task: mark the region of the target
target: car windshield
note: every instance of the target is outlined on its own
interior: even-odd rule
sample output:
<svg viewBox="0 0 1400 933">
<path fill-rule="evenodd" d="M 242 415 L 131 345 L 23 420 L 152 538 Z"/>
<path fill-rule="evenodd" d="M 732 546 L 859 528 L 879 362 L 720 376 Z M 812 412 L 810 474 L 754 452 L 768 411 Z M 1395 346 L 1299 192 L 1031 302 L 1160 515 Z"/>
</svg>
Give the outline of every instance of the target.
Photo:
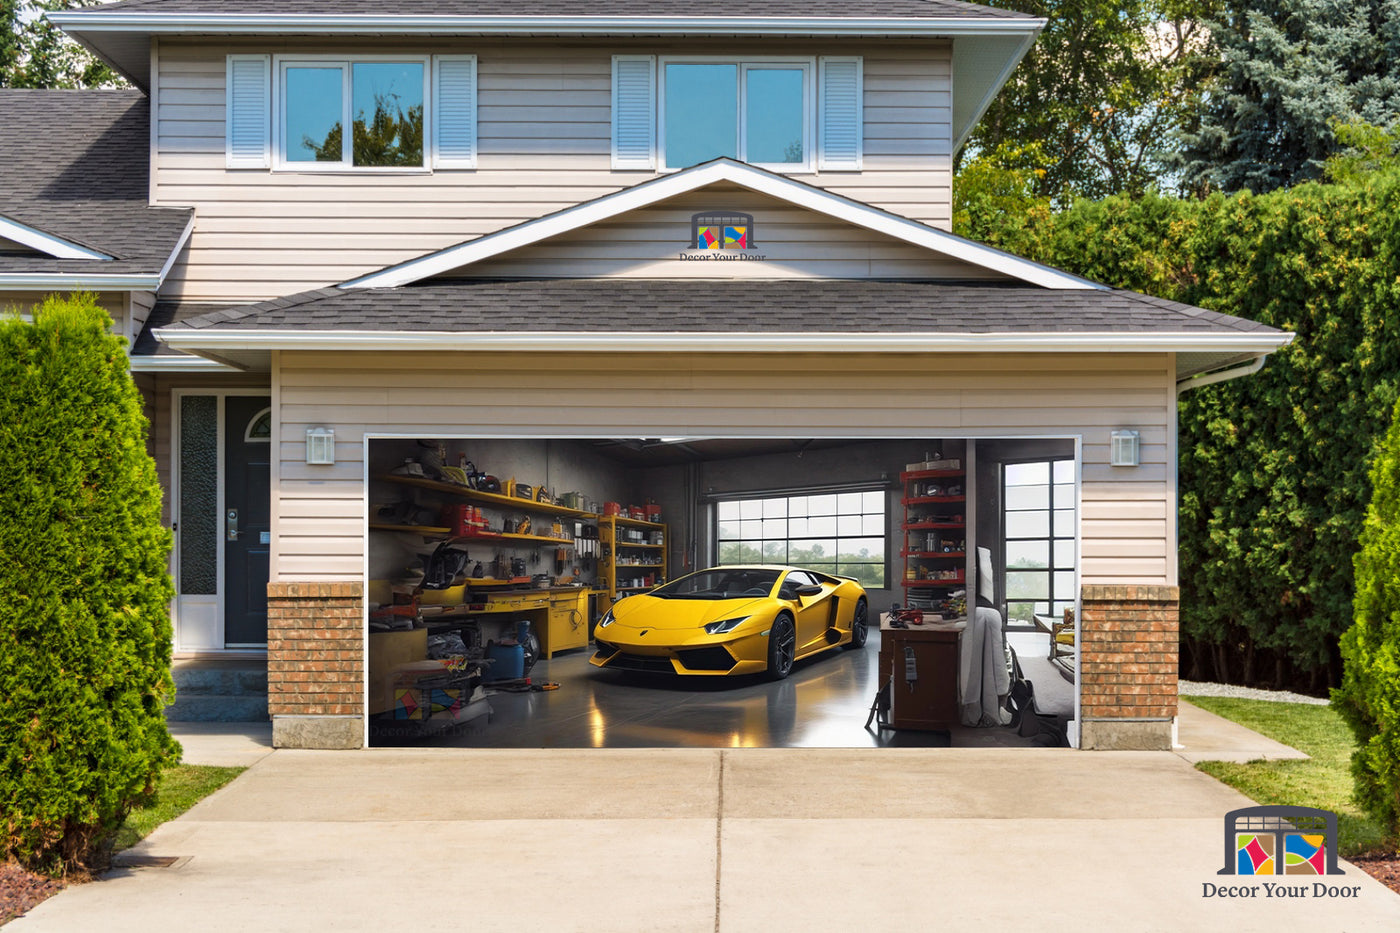
<svg viewBox="0 0 1400 933">
<path fill-rule="evenodd" d="M 679 579 L 651 591 L 647 595 L 658 598 L 716 600 L 744 597 L 765 597 L 769 595 L 781 572 L 777 570 L 749 568 L 716 568 L 695 573 Z"/>
</svg>

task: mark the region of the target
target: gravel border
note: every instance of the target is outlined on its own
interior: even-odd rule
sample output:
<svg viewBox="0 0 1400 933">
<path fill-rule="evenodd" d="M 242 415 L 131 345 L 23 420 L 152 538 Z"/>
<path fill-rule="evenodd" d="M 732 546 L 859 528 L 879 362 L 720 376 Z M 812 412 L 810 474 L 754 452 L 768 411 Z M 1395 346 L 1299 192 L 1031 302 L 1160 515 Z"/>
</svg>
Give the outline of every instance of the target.
<svg viewBox="0 0 1400 933">
<path fill-rule="evenodd" d="M 1278 691 L 1225 684 L 1179 680 L 1178 685 L 1179 696 L 1220 696 L 1279 702 L 1326 706 L 1331 702 L 1327 699 L 1304 695 L 1288 691 Z"/>
</svg>

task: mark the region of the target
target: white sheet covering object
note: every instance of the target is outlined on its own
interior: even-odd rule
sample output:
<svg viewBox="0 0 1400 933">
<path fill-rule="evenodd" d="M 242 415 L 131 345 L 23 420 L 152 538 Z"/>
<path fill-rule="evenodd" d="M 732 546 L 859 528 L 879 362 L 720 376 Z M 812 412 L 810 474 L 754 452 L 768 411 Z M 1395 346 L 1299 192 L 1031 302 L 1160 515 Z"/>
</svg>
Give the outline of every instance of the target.
<svg viewBox="0 0 1400 933">
<path fill-rule="evenodd" d="M 1004 724 L 1002 702 L 1010 688 L 1010 677 L 1007 669 L 1001 613 L 994 608 L 978 607 L 963 631 L 960 646 L 960 672 L 959 685 L 960 719 L 964 726 L 984 727 Z"/>
</svg>

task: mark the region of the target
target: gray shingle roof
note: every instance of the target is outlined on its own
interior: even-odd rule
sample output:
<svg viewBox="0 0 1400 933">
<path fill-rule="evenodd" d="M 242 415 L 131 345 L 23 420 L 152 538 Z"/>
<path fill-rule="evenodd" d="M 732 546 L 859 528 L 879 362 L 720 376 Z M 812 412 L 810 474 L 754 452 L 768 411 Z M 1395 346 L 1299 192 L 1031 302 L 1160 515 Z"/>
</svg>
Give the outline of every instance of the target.
<svg viewBox="0 0 1400 933">
<path fill-rule="evenodd" d="M 182 357 L 187 355 L 174 350 L 156 340 L 153 333 L 154 329 L 185 321 L 227 308 L 225 304 L 169 301 L 156 301 L 149 312 L 143 329 L 135 341 L 131 351 L 131 356 L 167 356 Z"/>
<path fill-rule="evenodd" d="M 0 273 L 157 273 L 167 260 L 194 212 L 181 208 L 148 207 L 149 151 L 149 102 L 140 92 L 124 90 L 4 90 L 0 90 L 0 216 L 114 257 L 114 261 L 60 260 L 40 255 L 0 255 Z"/>
<path fill-rule="evenodd" d="M 709 17 L 971 18 L 1029 18 L 1026 13 L 951 0 L 713 0 L 700 4 L 690 0 L 561 0 L 321 0 L 125 0 L 98 8 L 104 13 L 115 12 L 230 14 L 287 14 L 445 16 L 674 16 L 702 20 Z"/>
<path fill-rule="evenodd" d="M 835 280 L 648 280 L 642 279 L 582 279 L 435 281 L 397 288 L 357 289 L 325 288 L 264 302 L 195 315 L 181 314 L 172 327 L 194 329 L 443 332 L 791 333 L 795 332 L 932 333 L 1279 333 L 1274 328 L 1240 318 L 1122 290 L 1064 290 L 990 282 Z"/>
</svg>

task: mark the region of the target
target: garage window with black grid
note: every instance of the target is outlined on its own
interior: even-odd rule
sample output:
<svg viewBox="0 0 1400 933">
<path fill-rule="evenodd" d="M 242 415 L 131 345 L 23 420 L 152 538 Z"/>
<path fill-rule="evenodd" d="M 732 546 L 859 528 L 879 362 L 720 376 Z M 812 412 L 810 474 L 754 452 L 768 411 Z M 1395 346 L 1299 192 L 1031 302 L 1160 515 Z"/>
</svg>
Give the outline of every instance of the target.
<svg viewBox="0 0 1400 933">
<path fill-rule="evenodd" d="M 762 498 L 718 499 L 715 504 L 717 559 L 720 564 L 757 564 L 790 565 L 854 578 L 869 588 L 885 588 L 887 573 L 887 494 L 878 487 L 836 492 L 797 492 L 766 495 Z"/>
</svg>

